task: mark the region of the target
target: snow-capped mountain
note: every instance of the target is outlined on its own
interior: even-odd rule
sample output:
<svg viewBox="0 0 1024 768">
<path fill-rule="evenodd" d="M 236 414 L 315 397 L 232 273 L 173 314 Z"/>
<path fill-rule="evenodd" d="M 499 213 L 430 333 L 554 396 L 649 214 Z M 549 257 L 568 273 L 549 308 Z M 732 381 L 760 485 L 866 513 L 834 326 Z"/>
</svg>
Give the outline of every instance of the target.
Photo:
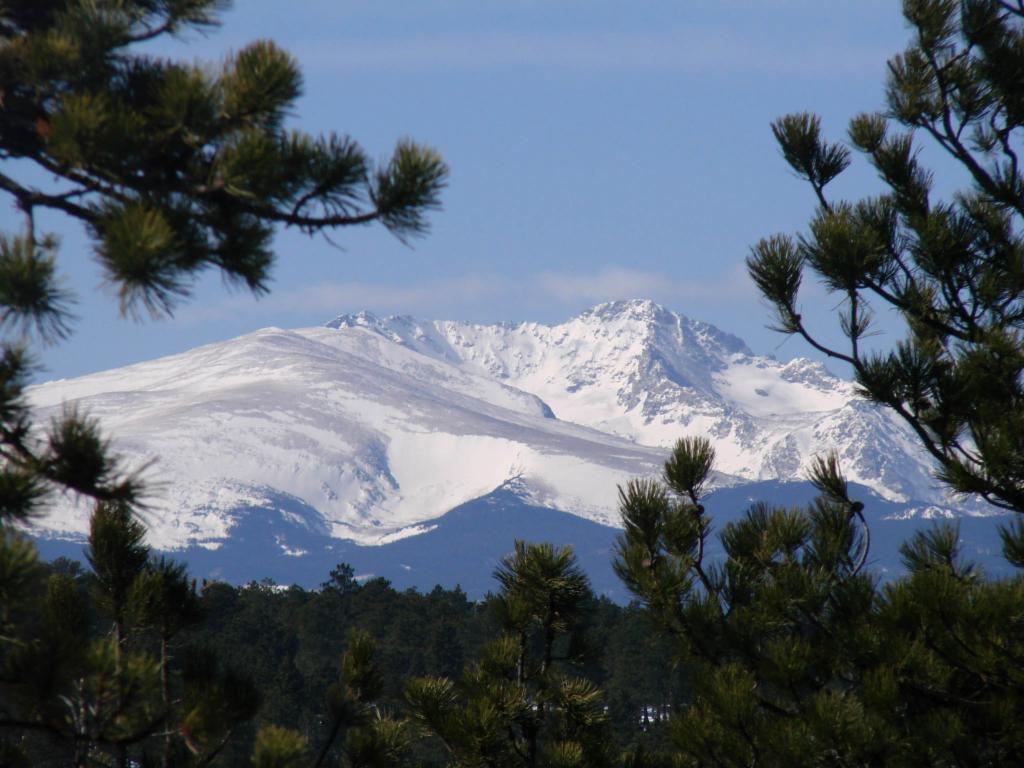
<svg viewBox="0 0 1024 768">
<path fill-rule="evenodd" d="M 43 420 L 69 403 L 99 419 L 131 464 L 156 463 L 147 473 L 156 488 L 150 520 L 150 541 L 169 548 L 228 537 L 240 510 L 272 506 L 281 495 L 300 500 L 310 511 L 304 524 L 335 537 L 374 543 L 418 532 L 417 524 L 435 519 L 455 507 L 513 482 L 532 501 L 613 525 L 616 484 L 656 470 L 664 452 L 553 417 L 538 397 L 446 362 L 420 354 L 371 331 L 311 328 L 294 331 L 269 329 L 160 360 L 34 388 L 30 396 Z M 85 508 L 65 499 L 41 525 L 56 532 L 83 533 L 88 515 Z"/>
<path fill-rule="evenodd" d="M 632 477 L 658 473 L 670 445 L 683 434 L 709 435 L 718 450 L 718 488 L 754 481 L 797 481 L 814 455 L 835 448 L 849 477 L 893 502 L 944 503 L 930 476 L 930 464 L 901 424 L 887 413 L 854 398 L 852 386 L 807 359 L 784 363 L 752 353 L 740 339 L 646 301 L 605 303 L 561 325 L 521 324 L 483 325 L 359 314 L 343 315 L 323 327 L 288 330 L 271 328 L 162 359 L 33 388 L 29 393 L 41 419 L 71 404 L 99 419 L 130 465 L 157 460 L 147 475 L 156 484 L 150 516 L 150 542 L 162 548 L 222 546 L 257 509 L 324 537 L 377 545 L 426 532 L 447 512 L 500 490 L 539 508 L 565 512 L 605 525 L 617 524 L 617 485 Z M 87 525 L 87 508 L 71 499 L 60 499 L 37 528 L 56 536 L 82 535 Z M 281 539 L 282 552 L 298 556 L 304 550 Z"/>
<path fill-rule="evenodd" d="M 718 470 L 748 480 L 795 480 L 803 478 L 813 456 L 838 449 L 848 479 L 870 487 L 889 500 L 938 499 L 930 463 L 905 425 L 890 413 L 855 398 L 852 384 L 830 374 L 821 364 L 800 358 L 784 364 L 770 357 L 754 355 L 741 340 L 707 324 L 686 318 L 648 300 L 605 303 L 561 325 L 548 326 L 535 323 L 478 325 L 444 321 L 422 322 L 405 316 L 380 319 L 368 313 L 340 316 L 327 325 L 340 331 L 366 329 L 408 349 L 531 394 L 543 401 L 557 418 L 620 436 L 641 445 L 669 447 L 683 434 L 707 435 L 716 444 Z"/>
</svg>

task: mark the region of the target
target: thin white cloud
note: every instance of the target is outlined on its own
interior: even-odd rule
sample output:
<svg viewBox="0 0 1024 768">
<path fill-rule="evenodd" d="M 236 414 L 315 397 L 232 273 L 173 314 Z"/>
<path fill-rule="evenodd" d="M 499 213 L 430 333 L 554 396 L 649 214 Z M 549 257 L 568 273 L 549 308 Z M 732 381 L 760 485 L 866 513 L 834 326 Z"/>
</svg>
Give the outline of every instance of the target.
<svg viewBox="0 0 1024 768">
<path fill-rule="evenodd" d="M 411 311 L 440 304 L 476 303 L 485 299 L 501 290 L 504 282 L 498 279 L 469 276 L 459 278 L 436 280 L 414 285 L 392 285 L 356 282 L 319 285 L 281 293 L 278 297 L 270 296 L 270 309 L 288 312 L 335 311 L 340 307 L 386 307 L 407 308 Z"/>
<path fill-rule="evenodd" d="M 215 303 L 185 307 L 174 319 L 181 325 L 187 327 L 231 317 L 251 317 L 258 321 L 287 323 L 297 318 L 320 318 L 324 321 L 341 312 L 367 309 L 385 312 L 414 312 L 482 302 L 507 288 L 506 280 L 495 278 L 468 276 L 406 285 L 359 282 L 323 283 L 274 292 L 260 300 L 244 294 Z"/>
<path fill-rule="evenodd" d="M 537 281 L 539 289 L 561 302 L 602 301 L 627 298 L 648 298 L 674 305 L 681 303 L 696 305 L 738 300 L 753 300 L 756 296 L 754 289 L 744 270 L 738 266 L 726 273 L 709 278 L 685 279 L 674 278 L 661 273 L 611 266 L 595 273 L 585 274 L 574 272 L 547 272 L 540 275 Z"/>
<path fill-rule="evenodd" d="M 188 327 L 229 319 L 283 325 L 323 322 L 340 313 L 366 309 L 380 313 L 408 313 L 437 318 L 456 318 L 469 314 L 482 317 L 490 304 L 535 304 L 542 301 L 548 312 L 558 307 L 568 315 L 589 304 L 618 299 L 649 298 L 673 307 L 686 307 L 692 312 L 730 302 L 756 303 L 756 294 L 741 266 L 717 276 L 700 279 L 679 279 L 657 272 L 640 270 L 611 265 L 594 272 L 546 272 L 516 280 L 494 276 L 468 276 L 439 279 L 413 284 L 354 282 L 316 284 L 277 292 L 258 300 L 246 295 L 234 296 L 218 302 L 185 307 L 175 318 L 177 325 Z"/>
<path fill-rule="evenodd" d="M 563 68 L 587 71 L 650 71 L 751 73 L 791 74 L 861 72 L 878 70 L 893 52 L 880 46 L 817 45 L 773 47 L 768 39 L 753 39 L 716 31 L 666 30 L 656 34 L 632 34 L 601 32 L 578 34 L 495 34 L 473 38 L 458 36 L 409 37 L 398 40 L 336 40 L 304 46 L 300 54 L 304 66 L 324 70 L 384 70 L 469 69 L 517 67 Z"/>
</svg>

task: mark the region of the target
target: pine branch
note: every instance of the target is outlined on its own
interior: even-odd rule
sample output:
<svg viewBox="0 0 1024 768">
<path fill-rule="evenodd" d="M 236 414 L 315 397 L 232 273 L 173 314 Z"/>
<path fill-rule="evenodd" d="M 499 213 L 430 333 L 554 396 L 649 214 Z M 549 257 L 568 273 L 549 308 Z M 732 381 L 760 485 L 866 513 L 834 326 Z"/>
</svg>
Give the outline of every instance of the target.
<svg viewBox="0 0 1024 768">
<path fill-rule="evenodd" d="M 94 215 L 86 208 L 71 202 L 70 198 L 75 195 L 68 193 L 57 195 L 50 195 L 22 186 L 6 175 L 0 173 L 0 188 L 16 198 L 23 210 L 39 206 L 61 211 L 86 222 L 94 220 Z"/>
</svg>

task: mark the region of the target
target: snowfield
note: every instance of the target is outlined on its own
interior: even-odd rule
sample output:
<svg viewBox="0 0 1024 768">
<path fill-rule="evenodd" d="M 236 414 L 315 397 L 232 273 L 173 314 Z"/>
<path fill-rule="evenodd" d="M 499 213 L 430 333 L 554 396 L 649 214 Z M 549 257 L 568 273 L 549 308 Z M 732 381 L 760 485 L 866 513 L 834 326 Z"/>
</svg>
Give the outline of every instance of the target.
<svg viewBox="0 0 1024 768">
<path fill-rule="evenodd" d="M 740 339 L 646 301 L 605 303 L 560 325 L 522 324 L 482 325 L 358 314 L 342 315 L 324 327 L 289 330 L 271 328 L 162 359 L 31 388 L 29 396 L 42 421 L 70 406 L 97 417 L 130 467 L 142 467 L 155 486 L 148 518 L 151 544 L 168 550 L 194 544 L 214 549 L 229 536 L 243 509 L 275 508 L 276 498 L 293 497 L 306 512 L 296 521 L 313 531 L 362 543 L 384 543 L 430 530 L 430 521 L 464 503 L 509 486 L 532 503 L 609 525 L 617 524 L 617 486 L 632 477 L 657 474 L 671 444 L 685 433 L 710 436 L 718 453 L 717 487 L 758 480 L 801 480 L 814 454 L 837 449 L 849 478 L 896 502 L 917 501 L 921 509 L 941 508 L 947 503 L 930 474 L 930 462 L 896 418 L 855 398 L 852 386 L 807 359 L 784 363 L 752 353 Z M 82 535 L 87 527 L 88 505 L 60 496 L 37 527 L 52 536 Z"/>
</svg>

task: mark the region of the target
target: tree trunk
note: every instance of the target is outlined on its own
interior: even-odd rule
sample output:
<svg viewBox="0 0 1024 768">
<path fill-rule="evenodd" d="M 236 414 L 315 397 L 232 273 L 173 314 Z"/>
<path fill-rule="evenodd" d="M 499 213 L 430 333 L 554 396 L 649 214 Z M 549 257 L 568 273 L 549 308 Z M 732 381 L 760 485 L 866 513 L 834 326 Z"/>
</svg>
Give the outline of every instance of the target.
<svg viewBox="0 0 1024 768">
<path fill-rule="evenodd" d="M 165 630 L 161 635 L 160 655 L 161 677 L 161 693 L 166 721 L 162 756 L 162 768 L 170 768 L 172 740 L 170 709 L 170 688 L 168 638 Z"/>
<path fill-rule="evenodd" d="M 123 652 L 122 645 L 125 636 L 123 616 L 118 615 L 115 621 L 115 673 L 117 690 L 116 709 L 116 715 L 120 719 L 123 714 L 124 704 L 123 698 L 124 694 L 123 687 Z M 117 742 L 114 749 L 115 755 L 115 768 L 127 768 L 128 764 L 127 755 L 127 746 L 123 743 Z"/>
</svg>

